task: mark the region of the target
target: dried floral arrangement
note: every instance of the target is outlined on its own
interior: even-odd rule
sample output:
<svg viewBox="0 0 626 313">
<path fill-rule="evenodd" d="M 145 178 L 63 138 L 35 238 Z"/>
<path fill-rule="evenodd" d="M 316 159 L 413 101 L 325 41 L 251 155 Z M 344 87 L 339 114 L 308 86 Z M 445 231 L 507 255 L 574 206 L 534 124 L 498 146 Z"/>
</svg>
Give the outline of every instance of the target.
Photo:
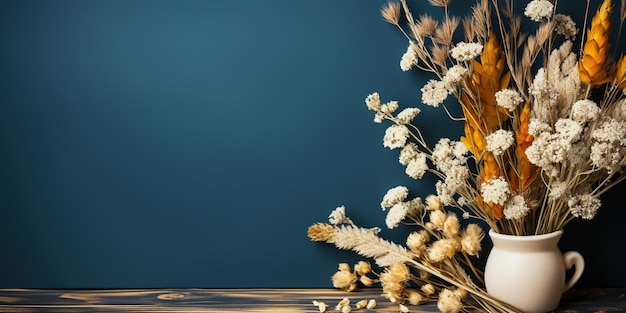
<svg viewBox="0 0 626 313">
<path fill-rule="evenodd" d="M 409 189 L 401 185 L 388 191 L 381 203 L 382 210 L 388 210 L 386 225 L 391 229 L 403 222 L 418 228 L 407 237 L 406 247 L 379 238 L 379 229 L 358 227 L 346 216 L 344 206 L 332 211 L 328 223 L 317 223 L 309 227 L 307 236 L 314 241 L 326 242 L 374 259 L 384 270 L 379 274 L 359 262 L 353 272 L 348 264 L 342 264 L 332 279 L 334 286 L 350 291 L 360 284 L 367 286 L 377 283 L 382 284 L 384 298 L 403 305 L 435 301 L 442 312 L 481 310 L 491 312 L 514 312 L 518 310 L 489 296 L 481 286 L 481 271 L 472 264 L 471 258 L 480 252 L 484 231 L 475 223 L 462 227 L 457 215 L 483 221 L 495 232 L 518 236 L 545 234 L 559 230 L 575 218 L 592 219 L 601 205 L 600 196 L 626 178 L 622 173 L 626 164 L 626 56 L 611 54 L 610 34 L 616 30 L 620 33 L 626 14 L 625 0 L 621 1 L 618 27 L 613 24 L 613 5 L 611 0 L 604 0 L 594 13 L 588 0 L 582 32 L 570 16 L 558 13 L 556 0 L 533 0 L 528 2 L 522 16 L 513 11 L 513 0 L 476 0 L 468 16 L 461 18 L 449 14 L 450 0 L 428 0 L 429 4 L 440 8 L 443 13 L 440 21 L 424 13 L 415 20 L 406 0 L 385 4 L 381 11 L 385 20 L 396 26 L 408 39 L 408 47 L 400 62 L 402 71 L 416 69 L 433 76 L 421 89 L 423 104 L 444 109 L 452 119 L 463 122 L 464 132 L 457 140 L 442 138 L 431 148 L 420 130 L 413 122 L 420 113 L 420 108 L 399 109 L 398 101 L 383 102 L 378 93 L 372 93 L 365 100 L 366 107 L 375 113 L 374 122 L 391 121 L 382 141 L 385 147 L 400 150 L 399 160 L 411 178 L 420 179 L 427 173 L 437 176 L 436 195 L 408 199 Z M 527 18 L 537 23 L 536 31 L 529 35 L 521 30 L 522 21 Z M 464 116 L 454 117 L 446 107 L 446 103 L 459 104 Z M 453 44 L 456 29 L 462 29 L 464 41 Z M 581 48 L 574 48 L 577 35 Z"/>
</svg>

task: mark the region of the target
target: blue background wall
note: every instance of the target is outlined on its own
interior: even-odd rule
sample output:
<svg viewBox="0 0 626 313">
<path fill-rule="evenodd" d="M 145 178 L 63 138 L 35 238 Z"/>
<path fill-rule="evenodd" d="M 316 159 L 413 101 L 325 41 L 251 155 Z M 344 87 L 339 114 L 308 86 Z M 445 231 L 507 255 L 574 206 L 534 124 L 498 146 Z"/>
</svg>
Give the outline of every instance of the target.
<svg viewBox="0 0 626 313">
<path fill-rule="evenodd" d="M 406 48 L 406 39 L 378 15 L 383 1 L 292 1 L 288 0 L 188 1 L 66 1 L 0 1 L 0 287 L 88 288 L 149 287 L 327 287 L 338 262 L 358 260 L 354 254 L 307 241 L 306 228 L 315 221 L 324 221 L 334 207 L 345 204 L 351 217 L 363 226 L 384 226 L 384 213 L 379 208 L 380 199 L 389 188 L 403 184 L 422 197 L 432 191 L 432 180 L 416 182 L 406 177 L 397 161 L 397 152 L 382 148 L 383 126 L 375 124 L 362 99 L 376 90 L 387 100 L 399 100 L 403 106 L 419 105 L 419 89 L 427 77 L 399 70 L 399 59 Z M 620 190 L 611 193 L 596 221 L 573 223 L 561 244 L 564 249 L 576 248 L 587 257 L 588 268 L 580 285 L 626 285 L 626 274 L 617 255 L 623 255 L 622 207 L 608 205 Z M 424 108 L 420 125 L 434 136 L 458 136 L 461 125 L 450 123 L 442 111 Z M 402 242 L 401 232 L 383 231 L 383 235 Z M 415 4 L 416 12 L 431 9 L 424 4 Z"/>
</svg>

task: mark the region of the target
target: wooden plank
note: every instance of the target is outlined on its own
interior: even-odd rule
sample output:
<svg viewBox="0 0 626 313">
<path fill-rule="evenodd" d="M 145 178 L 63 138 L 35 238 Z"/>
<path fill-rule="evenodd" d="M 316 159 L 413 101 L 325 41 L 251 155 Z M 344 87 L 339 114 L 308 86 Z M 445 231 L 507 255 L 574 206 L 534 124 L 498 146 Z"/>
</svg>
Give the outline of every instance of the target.
<svg viewBox="0 0 626 313">
<path fill-rule="evenodd" d="M 49 290 L 27 289 L 0 289 L 0 312 L 130 312 L 292 312 L 319 312 L 311 301 L 316 300 L 325 302 L 329 307 L 328 312 L 337 312 L 334 305 L 347 296 L 351 301 L 354 312 L 399 312 L 398 306 L 390 303 L 380 296 L 380 289 L 370 288 L 349 293 L 332 289 L 138 289 L 116 290 Z M 569 313 L 582 312 L 626 312 L 625 288 L 597 288 L 595 289 L 575 289 L 566 294 L 557 312 Z M 375 299 L 378 305 L 374 310 L 354 310 L 354 303 L 363 299 Z M 409 307 L 412 312 L 438 312 L 435 303 Z"/>
</svg>

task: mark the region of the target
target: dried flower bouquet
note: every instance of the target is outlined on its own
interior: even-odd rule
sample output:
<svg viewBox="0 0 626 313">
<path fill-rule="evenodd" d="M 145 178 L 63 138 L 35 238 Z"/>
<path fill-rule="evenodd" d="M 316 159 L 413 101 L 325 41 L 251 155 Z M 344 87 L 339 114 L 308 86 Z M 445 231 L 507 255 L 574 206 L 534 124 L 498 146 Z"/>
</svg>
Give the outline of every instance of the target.
<svg viewBox="0 0 626 313">
<path fill-rule="evenodd" d="M 402 71 L 416 69 L 433 76 L 421 89 L 423 103 L 429 106 L 442 107 L 452 119 L 464 122 L 464 132 L 457 141 L 443 137 L 432 148 L 426 141 L 421 131 L 413 122 L 420 112 L 418 108 L 400 109 L 397 101 L 382 102 L 379 93 L 372 93 L 365 100 L 367 108 L 375 113 L 374 122 L 390 121 L 392 125 L 386 130 L 383 143 L 385 147 L 401 150 L 399 160 L 411 178 L 420 179 L 427 173 L 437 176 L 436 195 L 427 196 L 425 203 L 421 198 L 408 199 L 408 189 L 402 185 L 389 190 L 381 203 L 383 210 L 388 210 L 386 225 L 391 229 L 402 223 L 415 225 L 418 229 L 407 237 L 406 248 L 378 238 L 378 229 L 359 228 L 345 214 L 345 209 L 340 207 L 333 211 L 328 222 L 311 225 L 308 234 L 312 240 L 333 243 L 339 248 L 353 250 L 364 256 L 373 258 L 385 270 L 379 274 L 354 270 L 344 264 L 333 277 L 334 286 L 348 290 L 354 289 L 358 280 L 366 286 L 380 281 L 385 296 L 393 302 L 414 304 L 438 298 L 438 307 L 446 313 L 479 309 L 492 312 L 508 312 L 516 310 L 492 298 L 480 286 L 482 273 L 472 265 L 470 257 L 478 254 L 484 233 L 477 224 L 469 224 L 463 230 L 455 213 L 486 222 L 490 228 L 499 233 L 519 236 L 545 234 L 559 230 L 575 218 L 592 219 L 601 205 L 600 196 L 626 178 L 623 174 L 626 161 L 626 56 L 611 55 L 611 32 L 619 34 L 626 16 L 626 0 L 621 0 L 618 28 L 613 25 L 613 5 L 611 0 L 604 0 L 587 23 L 590 4 L 587 0 L 582 35 L 572 17 L 557 13 L 557 0 L 533 0 L 527 3 L 523 16 L 513 11 L 513 0 L 477 0 L 468 17 L 460 18 L 449 14 L 450 0 L 428 0 L 430 4 L 443 10 L 442 20 L 437 20 L 426 14 L 414 19 L 406 0 L 386 4 L 381 11 L 385 20 L 396 26 L 408 38 L 408 47 L 400 62 Z M 522 21 L 525 17 L 537 23 L 536 30 L 530 34 L 522 32 Z M 460 105 L 463 117 L 453 117 L 446 107 L 448 102 Z M 461 28 L 465 40 L 453 45 L 454 32 Z M 469 295 L 473 301 L 462 301 Z"/>
</svg>

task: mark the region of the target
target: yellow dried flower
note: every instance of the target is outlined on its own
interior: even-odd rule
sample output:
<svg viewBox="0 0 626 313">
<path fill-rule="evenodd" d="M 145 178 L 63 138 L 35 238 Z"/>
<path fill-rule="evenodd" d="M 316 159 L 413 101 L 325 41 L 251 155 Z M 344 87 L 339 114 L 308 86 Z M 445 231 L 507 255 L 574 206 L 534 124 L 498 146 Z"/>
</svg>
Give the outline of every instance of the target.
<svg viewBox="0 0 626 313">
<path fill-rule="evenodd" d="M 410 290 L 408 293 L 407 297 L 407 301 L 411 304 L 414 305 L 418 305 L 422 303 L 425 300 L 423 296 L 418 292 L 414 290 Z"/>
<path fill-rule="evenodd" d="M 366 308 L 371 310 L 375 308 L 377 303 L 376 302 L 374 299 L 372 299 L 368 301 Z"/>
<path fill-rule="evenodd" d="M 431 211 L 430 215 L 429 216 L 430 221 L 435 227 L 439 228 L 443 228 L 445 220 L 446 220 L 446 215 L 443 211 L 439 210 L 435 211 Z"/>
<path fill-rule="evenodd" d="M 468 254 L 468 255 L 476 256 L 481 249 L 481 242 L 484 237 L 484 234 L 482 228 L 476 224 L 469 224 L 465 229 L 461 237 L 461 247 L 462 251 Z"/>
<path fill-rule="evenodd" d="M 603 84 L 609 81 L 611 78 L 604 67 L 609 55 L 610 46 L 609 39 L 609 35 L 612 23 L 611 16 L 613 9 L 611 0 L 604 0 L 592 19 L 590 28 L 587 32 L 587 38 L 583 50 L 582 56 L 578 64 L 579 76 L 581 81 L 588 84 L 595 85 Z"/>
<path fill-rule="evenodd" d="M 365 275 L 371 272 L 372 268 L 370 263 L 365 261 L 359 261 L 358 263 L 354 265 L 354 269 L 357 274 L 360 275 Z"/>
<path fill-rule="evenodd" d="M 448 214 L 444 222 L 443 226 L 443 230 L 447 237 L 452 237 L 456 236 L 459 232 L 460 224 L 458 218 L 455 214 Z"/>
<path fill-rule="evenodd" d="M 425 199 L 426 208 L 431 211 L 440 210 L 443 208 L 443 204 L 441 200 L 438 196 L 431 194 L 432 195 L 428 195 Z"/>
<path fill-rule="evenodd" d="M 449 238 L 445 238 L 437 241 L 432 244 L 428 250 L 428 256 L 429 260 L 436 263 L 442 261 L 446 258 L 452 258 L 460 248 L 459 243 L 455 239 Z"/>
<path fill-rule="evenodd" d="M 431 284 L 426 284 L 421 287 L 421 291 L 427 296 L 429 296 L 435 293 L 435 289 L 433 285 Z"/>
<path fill-rule="evenodd" d="M 335 227 L 331 225 L 322 223 L 318 223 L 311 225 L 308 229 L 307 235 L 312 241 L 333 243 L 335 235 L 334 234 Z"/>
<path fill-rule="evenodd" d="M 430 234 L 425 230 L 421 230 L 418 232 L 412 232 L 407 238 L 407 245 L 412 252 L 418 253 L 423 250 L 424 245 L 430 240 Z"/>
<path fill-rule="evenodd" d="M 357 275 L 349 271 L 340 270 L 333 275 L 331 279 L 334 287 L 346 291 L 354 291 L 357 287 Z"/>
<path fill-rule="evenodd" d="M 366 276 L 361 276 L 359 279 L 359 280 L 363 285 L 367 287 L 371 287 L 374 283 L 374 282 L 370 277 Z"/>
<path fill-rule="evenodd" d="M 437 306 L 440 311 L 446 313 L 455 313 L 461 311 L 462 305 L 460 298 L 452 291 L 448 289 L 445 289 L 440 292 L 438 301 Z"/>
<path fill-rule="evenodd" d="M 350 272 L 351 270 L 350 266 L 348 265 L 350 264 L 344 263 L 339 263 L 338 268 L 339 271 L 345 271 Z"/>
<path fill-rule="evenodd" d="M 380 276 L 380 281 L 382 285 L 383 289 L 383 296 L 388 299 L 393 303 L 401 302 L 403 298 L 404 291 L 407 283 L 410 277 L 410 272 L 408 267 L 403 263 L 394 263 L 389 266 Z"/>
</svg>

